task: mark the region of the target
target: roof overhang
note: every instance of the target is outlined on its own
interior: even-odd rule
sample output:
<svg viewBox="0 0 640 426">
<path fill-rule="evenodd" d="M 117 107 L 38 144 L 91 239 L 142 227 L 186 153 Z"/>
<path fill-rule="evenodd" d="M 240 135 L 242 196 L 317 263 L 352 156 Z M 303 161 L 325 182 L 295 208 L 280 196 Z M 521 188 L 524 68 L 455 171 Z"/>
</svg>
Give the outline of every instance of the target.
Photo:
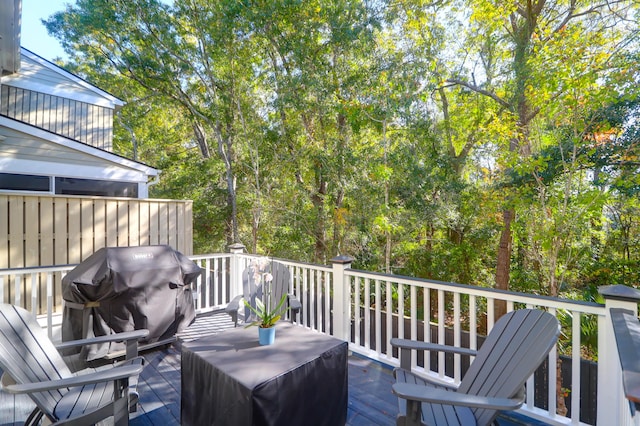
<svg viewBox="0 0 640 426">
<path fill-rule="evenodd" d="M 30 51 L 23 47 L 19 49 L 23 56 L 54 72 L 80 86 L 92 92 L 98 97 L 103 99 L 102 102 L 92 99 L 92 103 L 117 109 L 125 105 L 125 102 L 109 93 L 95 86 L 78 76 L 68 71 Z M 39 91 L 53 95 L 60 96 L 60 93 L 54 92 L 50 92 L 49 88 L 44 88 L 36 85 L 33 81 L 25 80 L 22 87 L 27 89 Z M 12 81 L 10 84 L 20 88 L 19 82 Z"/>
<path fill-rule="evenodd" d="M 69 148 L 114 164 L 121 167 L 125 167 L 131 169 L 144 173 L 147 177 L 154 177 L 160 175 L 160 170 L 154 168 L 139 162 L 134 161 L 126 158 L 91 146 L 41 129 L 19 121 L 17 121 L 0 115 L 0 126 L 5 127 L 20 132 Z"/>
</svg>

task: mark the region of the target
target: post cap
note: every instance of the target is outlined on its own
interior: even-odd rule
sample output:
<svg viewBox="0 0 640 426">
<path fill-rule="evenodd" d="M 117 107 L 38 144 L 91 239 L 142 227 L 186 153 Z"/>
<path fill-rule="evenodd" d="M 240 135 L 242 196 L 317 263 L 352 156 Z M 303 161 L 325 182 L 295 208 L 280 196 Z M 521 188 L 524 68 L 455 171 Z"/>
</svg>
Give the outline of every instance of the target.
<svg viewBox="0 0 640 426">
<path fill-rule="evenodd" d="M 606 299 L 611 299 L 633 301 L 640 301 L 640 291 L 634 288 L 628 286 L 622 285 L 612 285 L 608 286 L 602 286 L 598 288 L 598 292 Z"/>
<path fill-rule="evenodd" d="M 241 243 L 234 243 L 228 246 L 228 247 L 230 251 L 245 251 L 243 250 L 247 247 Z"/>
<path fill-rule="evenodd" d="M 340 255 L 331 259 L 331 262 L 335 264 L 349 264 L 353 262 L 354 258 L 346 255 Z"/>
</svg>

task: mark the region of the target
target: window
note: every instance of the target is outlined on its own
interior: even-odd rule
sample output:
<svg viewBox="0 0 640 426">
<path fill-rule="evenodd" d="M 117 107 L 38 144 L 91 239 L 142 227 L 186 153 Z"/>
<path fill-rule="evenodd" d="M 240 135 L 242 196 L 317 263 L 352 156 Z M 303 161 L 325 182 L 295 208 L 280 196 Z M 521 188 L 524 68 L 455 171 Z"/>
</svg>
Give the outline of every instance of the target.
<svg viewBox="0 0 640 426">
<path fill-rule="evenodd" d="M 111 197 L 119 197 L 138 198 L 138 187 L 137 183 L 87 179 L 60 177 L 55 177 L 55 194 L 68 195 L 102 196 Z M 52 177 L 46 176 L 6 173 L 0 173 L 0 191 L 4 190 L 13 191 L 51 192 L 51 181 Z"/>
<path fill-rule="evenodd" d="M 78 195 L 121 197 L 137 198 L 138 194 L 138 185 L 135 183 L 106 181 L 85 179 L 55 177 L 55 194 Z"/>
<path fill-rule="evenodd" d="M 50 192 L 50 177 L 48 176 L 25 175 L 6 173 L 0 173 L 0 190 L 29 191 L 33 191 Z"/>
</svg>

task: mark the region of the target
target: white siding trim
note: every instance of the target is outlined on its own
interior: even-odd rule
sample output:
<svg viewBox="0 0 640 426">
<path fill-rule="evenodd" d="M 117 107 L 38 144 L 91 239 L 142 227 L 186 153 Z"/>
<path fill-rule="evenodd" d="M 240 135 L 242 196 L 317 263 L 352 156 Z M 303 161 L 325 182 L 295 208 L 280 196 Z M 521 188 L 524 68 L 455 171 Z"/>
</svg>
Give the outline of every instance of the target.
<svg viewBox="0 0 640 426">
<path fill-rule="evenodd" d="M 7 157 L 0 157 L 0 172 L 5 173 L 27 174 L 31 175 L 75 178 L 114 181 L 144 184 L 146 186 L 147 180 L 147 176 L 139 171 L 129 170 L 113 165 L 96 166 L 76 165 L 69 167 L 59 163 L 51 163 L 44 161 L 39 161 L 19 159 Z"/>
<path fill-rule="evenodd" d="M 68 79 L 72 80 L 75 83 L 87 89 L 92 91 L 98 95 L 109 100 L 111 102 L 116 106 L 123 106 L 125 103 L 121 100 L 91 84 L 79 77 L 48 61 L 34 53 L 22 47 L 21 50 L 21 54 Z"/>
<path fill-rule="evenodd" d="M 159 170 L 145 165 L 90 146 L 40 129 L 33 126 L 4 117 L 0 117 L 0 125 L 14 130 L 20 132 L 51 142 L 115 164 L 124 167 L 132 169 L 143 173 L 147 176 L 158 176 Z"/>
</svg>

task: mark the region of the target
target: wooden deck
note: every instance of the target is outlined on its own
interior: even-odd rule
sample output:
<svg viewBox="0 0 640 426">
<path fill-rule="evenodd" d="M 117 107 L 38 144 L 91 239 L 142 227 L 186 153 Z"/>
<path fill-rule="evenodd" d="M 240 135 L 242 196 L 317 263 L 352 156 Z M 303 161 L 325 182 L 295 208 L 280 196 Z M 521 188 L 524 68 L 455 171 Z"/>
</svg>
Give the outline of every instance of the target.
<svg viewBox="0 0 640 426">
<path fill-rule="evenodd" d="M 140 402 L 137 412 L 131 415 L 131 425 L 180 425 L 180 397 L 181 393 L 180 346 L 182 342 L 193 340 L 204 335 L 217 333 L 233 326 L 225 312 L 216 312 L 205 316 L 200 316 L 193 325 L 180 335 L 174 344 L 143 353 L 147 364 L 141 375 L 139 384 Z M 353 354 L 348 360 L 348 426 L 394 425 L 397 412 L 397 400 L 390 390 L 393 380 L 391 369 L 375 361 Z M 15 397 L 0 391 L 0 425 L 22 424 L 34 406 L 26 396 Z M 540 425 L 544 424 L 521 417 L 501 418 L 500 425 Z"/>
</svg>

